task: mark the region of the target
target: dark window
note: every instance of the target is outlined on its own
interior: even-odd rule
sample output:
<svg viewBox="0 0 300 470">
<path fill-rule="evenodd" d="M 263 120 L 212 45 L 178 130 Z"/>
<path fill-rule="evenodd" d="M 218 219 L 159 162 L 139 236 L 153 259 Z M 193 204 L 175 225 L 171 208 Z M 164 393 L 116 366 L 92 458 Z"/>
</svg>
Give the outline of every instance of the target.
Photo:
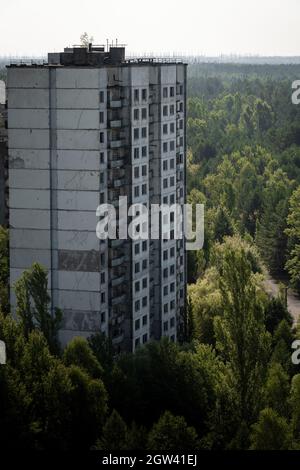
<svg viewBox="0 0 300 470">
<path fill-rule="evenodd" d="M 146 100 L 147 98 L 147 89 L 143 88 L 145 89 L 142 89 L 142 100 Z"/>
<path fill-rule="evenodd" d="M 142 117 L 143 121 L 145 119 L 147 119 L 147 108 L 142 108 Z"/>
</svg>

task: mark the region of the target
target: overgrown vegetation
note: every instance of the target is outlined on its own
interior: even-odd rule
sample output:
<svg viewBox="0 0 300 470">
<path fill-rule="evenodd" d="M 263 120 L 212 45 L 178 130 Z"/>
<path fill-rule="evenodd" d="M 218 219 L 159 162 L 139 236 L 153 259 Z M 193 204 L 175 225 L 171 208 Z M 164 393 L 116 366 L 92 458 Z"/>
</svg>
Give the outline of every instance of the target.
<svg viewBox="0 0 300 470">
<path fill-rule="evenodd" d="M 300 371 L 291 361 L 292 343 L 298 334 L 282 297 L 270 298 L 265 291 L 265 264 L 275 276 L 287 275 L 295 289 L 300 290 L 300 148 L 300 109 L 290 103 L 291 80 L 300 76 L 300 66 L 197 66 L 190 68 L 188 115 L 188 200 L 194 204 L 204 203 L 206 208 L 205 243 L 203 251 L 189 253 L 189 280 L 185 344 L 175 344 L 165 339 L 142 346 L 134 353 L 114 357 L 110 341 L 98 334 L 87 340 L 75 337 L 62 352 L 57 346 L 57 334 L 61 318 L 59 310 L 50 320 L 46 272 L 36 264 L 23 275 L 16 285 L 17 309 L 20 321 L 16 322 L 7 310 L 7 232 L 0 231 L 0 291 L 1 295 L 0 338 L 6 342 L 8 363 L 0 368 L 0 400 L 1 442 L 6 448 L 53 449 L 157 450 L 170 451 L 205 449 L 300 449 Z"/>
</svg>

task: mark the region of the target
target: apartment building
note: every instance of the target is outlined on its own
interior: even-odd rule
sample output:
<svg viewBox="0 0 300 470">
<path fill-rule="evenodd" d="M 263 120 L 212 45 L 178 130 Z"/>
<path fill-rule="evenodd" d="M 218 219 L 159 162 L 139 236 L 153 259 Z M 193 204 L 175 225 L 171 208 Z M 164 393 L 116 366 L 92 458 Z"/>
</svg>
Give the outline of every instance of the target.
<svg viewBox="0 0 300 470">
<path fill-rule="evenodd" d="M 148 208 L 153 204 L 183 205 L 185 201 L 185 152 L 186 64 L 168 60 L 142 59 L 126 60 L 124 46 L 90 46 L 67 48 L 61 53 L 50 53 L 46 64 L 12 65 L 8 66 L 8 117 L 10 236 L 10 282 L 12 286 L 21 273 L 34 262 L 39 262 L 49 270 L 49 288 L 53 307 L 63 309 L 63 322 L 60 334 L 61 344 L 65 344 L 73 337 L 79 335 L 87 337 L 94 333 L 102 332 L 111 337 L 116 351 L 133 350 L 151 340 L 166 336 L 175 341 L 182 334 L 186 289 L 186 264 L 184 240 L 174 237 L 174 213 L 169 215 L 170 239 L 143 239 L 144 226 L 139 227 L 141 239 L 122 238 L 101 240 L 96 236 L 97 217 L 96 208 L 101 204 L 112 204 L 118 212 L 119 198 L 126 195 L 128 204 L 142 204 Z M 15 306 L 14 292 L 11 288 L 11 304 Z M 124 221 L 120 218 L 118 232 Z"/>
</svg>

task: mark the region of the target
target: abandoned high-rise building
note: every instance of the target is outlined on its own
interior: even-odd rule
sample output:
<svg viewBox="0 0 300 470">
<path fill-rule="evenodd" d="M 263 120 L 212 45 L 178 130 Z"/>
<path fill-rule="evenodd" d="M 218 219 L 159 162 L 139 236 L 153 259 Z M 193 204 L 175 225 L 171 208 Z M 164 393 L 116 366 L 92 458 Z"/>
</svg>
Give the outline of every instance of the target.
<svg viewBox="0 0 300 470">
<path fill-rule="evenodd" d="M 185 201 L 185 129 L 186 65 L 173 60 L 137 59 L 125 60 L 125 47 L 119 46 L 101 47 L 90 46 L 67 48 L 61 53 L 50 53 L 46 64 L 8 66 L 8 90 L 10 263 L 10 281 L 11 287 L 24 269 L 30 267 L 33 262 L 39 262 L 49 270 L 49 288 L 53 307 L 61 308 L 64 314 L 60 337 L 63 345 L 76 335 L 88 336 L 100 331 L 111 337 L 116 350 L 133 350 L 139 345 L 166 335 L 175 341 L 182 332 L 185 302 L 186 268 L 184 241 L 171 235 L 170 240 L 154 239 L 135 241 L 131 239 L 99 240 L 96 235 L 96 207 L 103 203 L 117 204 L 119 196 L 127 196 L 129 203 L 183 205 Z M 11 301 L 14 308 L 15 302 L 12 288 Z"/>
<path fill-rule="evenodd" d="M 7 115 L 5 101 L 6 103 L 5 94 L 5 85 L 3 81 L 0 81 L 0 225 L 6 226 L 8 222 L 7 195 L 7 178 L 8 174 L 7 169 L 8 156 L 7 151 L 7 136 L 6 121 Z"/>
</svg>

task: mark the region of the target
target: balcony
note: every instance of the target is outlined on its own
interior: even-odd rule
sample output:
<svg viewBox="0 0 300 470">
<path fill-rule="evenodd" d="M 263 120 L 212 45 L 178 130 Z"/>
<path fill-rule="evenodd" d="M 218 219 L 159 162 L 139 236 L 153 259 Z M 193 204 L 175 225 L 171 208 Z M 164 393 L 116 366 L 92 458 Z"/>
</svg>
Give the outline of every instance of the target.
<svg viewBox="0 0 300 470">
<path fill-rule="evenodd" d="M 117 108 L 121 108 L 122 107 L 122 103 L 121 99 L 113 99 L 115 100 L 111 100 L 108 105 L 109 108 L 113 108 L 113 109 Z"/>
<path fill-rule="evenodd" d="M 110 123 L 109 122 L 111 128 L 118 128 L 122 127 L 122 120 L 120 119 L 118 120 L 111 120 Z"/>
<path fill-rule="evenodd" d="M 120 255 L 116 257 L 115 256 L 112 260 L 111 258 L 111 267 L 115 267 L 119 266 L 123 263 L 125 259 L 124 255 Z"/>
<path fill-rule="evenodd" d="M 118 248 L 122 246 L 124 242 L 124 239 L 115 239 L 111 240 L 111 247 L 114 248 Z"/>
<path fill-rule="evenodd" d="M 110 148 L 113 149 L 122 147 L 123 143 L 123 140 L 119 139 L 120 140 L 114 140 L 110 142 Z"/>
<path fill-rule="evenodd" d="M 114 297 L 112 299 L 112 305 L 114 305 L 121 304 L 126 302 L 126 294 L 122 293 L 124 294 L 118 295 L 120 296 Z"/>
<path fill-rule="evenodd" d="M 114 188 L 117 188 L 123 186 L 125 183 L 125 179 L 123 178 L 118 179 L 113 180 L 113 182 L 112 183 Z"/>
<path fill-rule="evenodd" d="M 124 160 L 120 158 L 121 159 L 111 160 L 110 163 L 110 167 L 111 169 L 115 168 L 119 168 L 123 166 L 124 164 Z"/>
<path fill-rule="evenodd" d="M 114 278 L 115 279 L 112 279 L 111 283 L 112 287 L 114 287 L 118 286 L 124 282 L 125 280 L 125 275 L 123 274 L 119 276 Z"/>
</svg>

